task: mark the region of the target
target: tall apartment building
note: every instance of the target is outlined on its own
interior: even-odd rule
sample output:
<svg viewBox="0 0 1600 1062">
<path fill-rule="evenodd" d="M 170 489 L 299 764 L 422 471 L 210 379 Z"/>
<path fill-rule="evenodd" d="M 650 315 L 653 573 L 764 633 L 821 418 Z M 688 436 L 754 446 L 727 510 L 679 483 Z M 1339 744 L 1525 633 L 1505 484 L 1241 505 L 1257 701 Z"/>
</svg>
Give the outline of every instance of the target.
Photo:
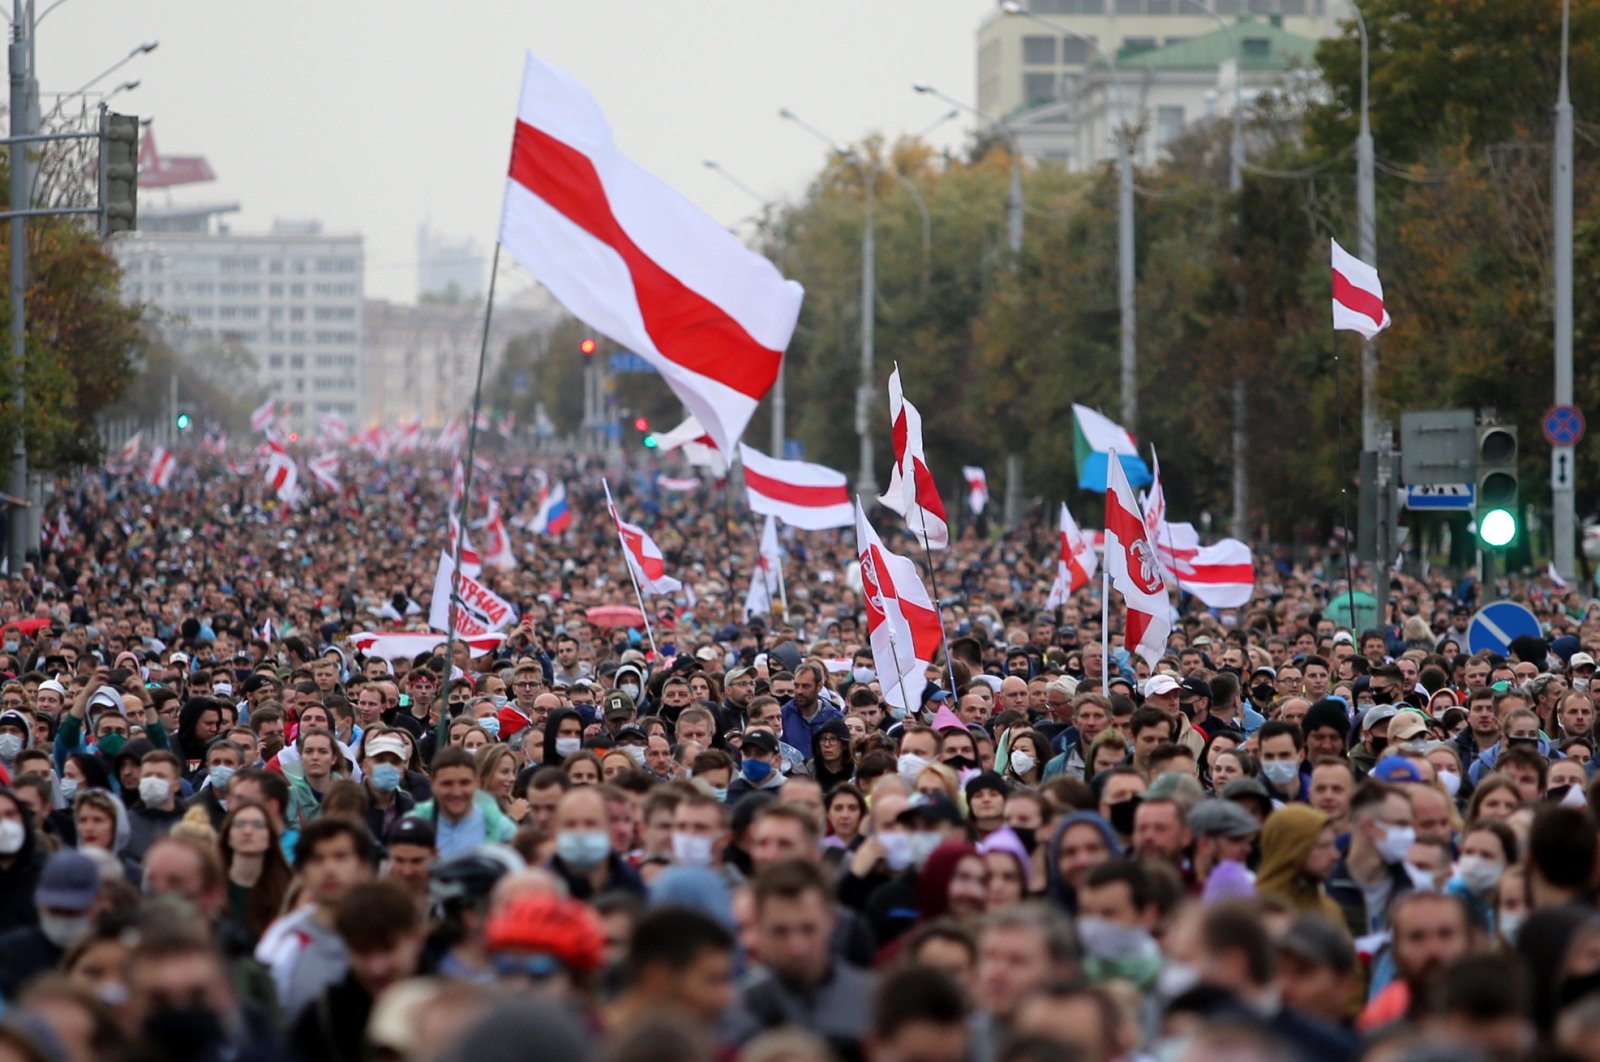
<svg viewBox="0 0 1600 1062">
<path fill-rule="evenodd" d="M 318 222 L 276 222 L 266 234 L 239 234 L 227 231 L 215 215 L 196 225 L 189 209 L 182 224 L 164 227 L 159 212 L 141 210 L 141 230 L 112 244 L 123 271 L 123 294 L 129 301 L 149 303 L 164 313 L 167 338 L 181 351 L 196 356 L 211 342 L 238 342 L 250 351 L 259 369 L 256 381 L 241 381 L 241 388 L 257 386 L 275 399 L 293 429 L 305 431 L 315 426 L 320 413 L 337 413 L 354 425 L 367 420 L 362 328 L 364 253 L 360 235 L 324 233 Z"/>
<path fill-rule="evenodd" d="M 1338 22 L 1349 15 L 1346 0 L 1023 0 L 1028 9 L 1086 37 L 1108 55 L 1161 48 L 1217 31 L 1216 22 L 1201 7 L 1231 20 L 1240 15 L 1281 16 L 1281 27 L 1294 35 L 1316 39 L 1338 32 Z M 977 108 L 992 118 L 1001 119 L 1062 97 L 1064 81 L 1082 73 L 1095 57 L 1094 49 L 1080 37 L 1054 31 L 1036 20 L 995 10 L 980 25 L 977 36 Z"/>
</svg>

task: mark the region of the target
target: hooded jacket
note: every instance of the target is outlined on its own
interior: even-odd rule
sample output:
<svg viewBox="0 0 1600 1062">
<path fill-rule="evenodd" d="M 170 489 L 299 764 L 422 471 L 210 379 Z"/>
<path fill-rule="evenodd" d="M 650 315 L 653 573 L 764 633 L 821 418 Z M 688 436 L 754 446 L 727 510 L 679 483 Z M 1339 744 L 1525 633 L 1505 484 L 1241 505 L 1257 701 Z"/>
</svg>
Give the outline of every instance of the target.
<svg viewBox="0 0 1600 1062">
<path fill-rule="evenodd" d="M 39 918 L 34 893 L 48 853 L 39 843 L 29 815 L 23 814 L 24 836 L 22 847 L 11 857 L 0 856 L 0 932 L 37 924 Z M 22 805 L 8 788 L 0 787 L 0 796 L 22 809 Z"/>
<path fill-rule="evenodd" d="M 1302 867 L 1328 822 L 1326 814 L 1306 804 L 1288 804 L 1278 809 L 1266 819 L 1261 836 L 1262 861 L 1257 874 L 1256 889 L 1258 895 L 1276 895 L 1285 899 L 1298 911 L 1323 915 L 1336 925 L 1344 923 L 1341 908 L 1324 893 L 1321 883 L 1304 875 Z"/>
<path fill-rule="evenodd" d="M 560 723 L 567 718 L 576 719 L 580 724 L 580 743 L 581 739 L 582 716 L 575 710 L 570 708 L 552 709 L 548 714 L 544 726 L 542 754 L 541 765 L 559 767 L 566 758 L 558 753 L 555 746 Z"/>
<path fill-rule="evenodd" d="M 1053 832 L 1047 848 L 1047 892 L 1050 898 L 1065 911 L 1076 914 L 1076 900 L 1075 891 L 1062 877 L 1059 870 L 1059 862 L 1062 839 L 1066 831 L 1075 825 L 1087 824 L 1098 830 L 1107 847 L 1110 859 L 1117 858 L 1121 853 L 1122 846 L 1112 826 L 1096 812 L 1082 811 L 1065 816 Z"/>
<path fill-rule="evenodd" d="M 848 782 L 854 777 L 855 765 L 851 752 L 850 735 L 842 717 L 828 720 L 815 732 L 812 755 L 809 767 L 811 775 L 818 782 L 825 793 L 841 782 Z M 831 734 L 840 740 L 843 745 L 843 758 L 838 771 L 830 770 L 823 762 L 814 740 L 825 734 Z"/>
</svg>

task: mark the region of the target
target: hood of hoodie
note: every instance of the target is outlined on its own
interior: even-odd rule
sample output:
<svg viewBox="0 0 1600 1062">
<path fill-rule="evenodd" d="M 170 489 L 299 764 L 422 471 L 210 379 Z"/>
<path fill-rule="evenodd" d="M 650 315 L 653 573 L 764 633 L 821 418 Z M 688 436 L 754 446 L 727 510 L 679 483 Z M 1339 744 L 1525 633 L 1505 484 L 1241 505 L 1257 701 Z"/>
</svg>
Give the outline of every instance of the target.
<svg viewBox="0 0 1600 1062">
<path fill-rule="evenodd" d="M 931 853 L 918 874 L 915 888 L 920 914 L 919 921 L 928 922 L 943 916 L 948 912 L 950 884 L 962 859 L 979 855 L 977 848 L 965 842 L 943 843 Z"/>
<path fill-rule="evenodd" d="M 1112 857 L 1117 857 L 1121 851 L 1121 844 L 1112 826 L 1096 812 L 1080 811 L 1064 817 L 1052 833 L 1047 850 L 1047 861 L 1048 891 L 1051 897 L 1066 910 L 1075 910 L 1071 889 L 1060 875 L 1059 862 L 1062 837 L 1066 831 L 1076 825 L 1085 824 L 1092 826 L 1100 833 Z"/>
<path fill-rule="evenodd" d="M 1290 803 L 1276 810 L 1267 818 L 1260 837 L 1261 861 L 1257 875 L 1257 892 L 1270 891 L 1293 896 L 1305 891 L 1301 868 L 1328 822 L 1326 814 L 1306 804 Z"/>
<path fill-rule="evenodd" d="M 559 766 L 564 758 L 556 752 L 555 743 L 560 724 L 564 719 L 571 718 L 577 720 L 582 727 L 582 717 L 576 710 L 569 708 L 552 709 L 548 714 L 545 722 L 544 739 L 541 763 L 546 766 Z"/>
<path fill-rule="evenodd" d="M 33 747 L 33 721 L 25 714 L 15 709 L 10 709 L 0 713 L 0 724 L 7 723 L 20 727 L 22 731 L 22 749 L 27 749 Z"/>
</svg>

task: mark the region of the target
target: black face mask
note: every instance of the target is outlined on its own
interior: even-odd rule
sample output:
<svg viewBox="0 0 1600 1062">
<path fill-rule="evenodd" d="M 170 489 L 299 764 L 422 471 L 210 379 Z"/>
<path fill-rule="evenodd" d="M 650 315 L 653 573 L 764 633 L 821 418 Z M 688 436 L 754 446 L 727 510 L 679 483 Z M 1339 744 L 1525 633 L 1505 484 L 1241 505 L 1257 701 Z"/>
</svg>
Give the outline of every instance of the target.
<svg viewBox="0 0 1600 1062">
<path fill-rule="evenodd" d="M 1033 854 L 1037 847 L 1037 839 L 1036 828 L 1030 827 L 1010 827 L 1029 855 Z"/>
<path fill-rule="evenodd" d="M 1134 833 L 1135 816 L 1137 808 L 1141 802 L 1138 798 L 1133 797 L 1111 805 L 1109 809 L 1109 822 L 1117 833 L 1124 836 L 1130 836 Z"/>
<path fill-rule="evenodd" d="M 1392 691 L 1388 689 L 1378 690 L 1370 690 L 1375 705 L 1385 705 L 1392 704 L 1394 699 Z"/>
<path fill-rule="evenodd" d="M 145 1019 L 142 1026 L 143 1037 L 149 1046 L 159 1051 L 160 1055 L 181 1062 L 188 1060 L 216 1057 L 228 1041 L 223 1024 L 216 1012 L 207 1006 L 192 1006 L 164 1008 L 152 1011 Z"/>
<path fill-rule="evenodd" d="M 945 765 L 957 770 L 971 770 L 978 769 L 980 765 L 975 759 L 962 756 L 944 760 Z"/>
<path fill-rule="evenodd" d="M 1222 673 L 1232 674 L 1233 676 L 1242 678 L 1243 674 L 1240 668 L 1231 666 L 1224 666 L 1219 669 Z"/>
<path fill-rule="evenodd" d="M 1373 736 L 1369 739 L 1374 755 L 1381 755 L 1387 747 L 1388 741 L 1387 736 Z"/>
<path fill-rule="evenodd" d="M 1264 705 L 1269 704 L 1275 695 L 1275 686 L 1271 684 L 1262 684 L 1251 687 L 1252 699 L 1259 705 Z"/>
</svg>

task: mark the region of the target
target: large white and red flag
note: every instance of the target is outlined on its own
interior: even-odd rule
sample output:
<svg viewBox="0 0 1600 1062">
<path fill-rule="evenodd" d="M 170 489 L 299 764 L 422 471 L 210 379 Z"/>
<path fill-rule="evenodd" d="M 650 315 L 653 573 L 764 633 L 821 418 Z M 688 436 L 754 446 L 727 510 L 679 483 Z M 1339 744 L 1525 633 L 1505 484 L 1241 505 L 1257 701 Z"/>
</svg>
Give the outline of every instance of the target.
<svg viewBox="0 0 1600 1062">
<path fill-rule="evenodd" d="M 437 630 L 448 631 L 454 627 L 458 635 L 471 638 L 499 631 L 515 623 L 518 617 L 515 607 L 463 570 L 457 580 L 455 566 L 448 552 L 441 551 L 430 607 L 429 625 Z"/>
<path fill-rule="evenodd" d="M 491 497 L 487 516 L 482 520 L 473 522 L 473 528 L 481 533 L 482 538 L 479 550 L 485 565 L 513 571 L 517 565 L 516 557 L 511 545 L 505 521 L 497 503 Z"/>
<path fill-rule="evenodd" d="M 981 515 L 987 506 L 989 494 L 985 469 L 975 466 L 963 466 L 962 470 L 963 478 L 968 490 L 968 506 L 973 515 Z"/>
<path fill-rule="evenodd" d="M 324 413 L 319 416 L 319 430 L 325 443 L 332 445 L 343 445 L 348 441 L 351 433 L 348 423 L 342 416 L 336 413 Z"/>
<path fill-rule="evenodd" d="M 943 634 L 940 614 L 920 580 L 915 562 L 888 551 L 868 521 L 857 499 L 854 509 L 858 554 L 870 644 L 884 699 L 893 705 L 909 709 L 919 707 L 927 670 L 937 657 Z"/>
<path fill-rule="evenodd" d="M 350 636 L 349 644 L 367 656 L 390 660 L 404 658 L 413 659 L 420 654 L 445 644 L 448 639 L 447 634 L 410 631 L 381 631 L 377 632 L 360 632 Z M 495 650 L 504 642 L 504 634 L 492 634 L 465 636 L 458 630 L 458 641 L 468 645 L 470 657 L 477 658 Z"/>
<path fill-rule="evenodd" d="M 759 544 L 756 566 L 752 574 L 744 605 L 746 618 L 757 615 L 776 615 L 774 605 L 779 599 L 781 579 L 782 552 L 774 516 L 767 515 Z"/>
<path fill-rule="evenodd" d="M 888 380 L 891 420 L 891 438 L 895 460 L 887 489 L 878 499 L 882 504 L 905 517 L 908 528 L 930 549 L 947 547 L 949 536 L 947 514 L 933 477 L 927 466 L 923 446 L 921 417 L 915 406 L 904 397 L 897 363 Z"/>
<path fill-rule="evenodd" d="M 265 477 L 268 485 L 273 489 L 280 501 L 286 504 L 294 504 L 300 496 L 298 464 L 289 456 L 283 443 L 275 436 L 269 434 L 267 461 Z"/>
<path fill-rule="evenodd" d="M 1138 653 L 1153 667 L 1162 657 L 1170 631 L 1171 615 L 1161 566 L 1145 526 L 1142 511 L 1121 463 L 1115 459 L 1107 462 L 1106 520 L 1104 558 L 1112 588 L 1122 595 L 1126 609 L 1124 643 L 1129 651 Z"/>
<path fill-rule="evenodd" d="M 1330 241 L 1332 254 L 1332 312 L 1334 330 L 1354 330 L 1369 340 L 1391 325 L 1391 319 L 1385 307 L 1382 287 L 1376 268 L 1349 254 L 1335 241 Z"/>
<path fill-rule="evenodd" d="M 727 459 L 697 418 L 691 415 L 674 429 L 656 436 L 656 451 L 664 453 L 681 448 L 685 457 L 692 466 L 707 468 L 717 480 L 725 477 L 727 470 Z"/>
<path fill-rule="evenodd" d="M 1071 595 L 1088 583 L 1098 568 L 1099 558 L 1075 522 L 1066 505 L 1062 503 L 1060 509 L 1058 571 L 1045 607 L 1055 608 L 1066 602 Z"/>
<path fill-rule="evenodd" d="M 474 577 L 481 575 L 483 565 L 482 554 L 473 546 L 470 535 L 462 538 L 459 547 L 460 565 L 462 572 Z M 452 510 L 447 519 L 448 552 L 455 557 L 458 548 L 457 537 L 460 533 L 460 523 L 457 514 Z"/>
<path fill-rule="evenodd" d="M 250 421 L 252 429 L 258 431 L 267 431 L 273 426 L 276 420 L 276 408 L 274 400 L 268 399 L 252 411 Z"/>
<path fill-rule="evenodd" d="M 1248 604 L 1254 594 L 1255 576 L 1253 553 L 1247 544 L 1236 539 L 1229 538 L 1197 549 L 1190 557 L 1179 560 L 1175 575 L 1181 588 L 1211 608 L 1238 608 Z"/>
<path fill-rule="evenodd" d="M 846 477 L 843 473 L 814 463 L 774 459 L 745 444 L 740 444 L 739 453 L 744 472 L 748 502 L 755 513 L 774 516 L 791 526 L 808 530 L 820 530 L 850 526 L 854 518 Z"/>
<path fill-rule="evenodd" d="M 166 489 L 176 471 L 176 459 L 174 454 L 165 448 L 157 446 L 152 452 L 151 459 L 147 467 L 145 477 L 147 483 L 161 490 Z"/>
<path fill-rule="evenodd" d="M 622 520 L 611 497 L 608 484 L 604 484 L 608 509 L 623 547 L 624 556 L 641 594 L 671 594 L 682 588 L 681 582 L 665 574 L 665 562 L 663 554 L 648 533 L 638 526 Z"/>
<path fill-rule="evenodd" d="M 503 245 L 575 315 L 653 365 L 726 455 L 732 453 L 760 399 L 772 387 L 797 320 L 804 291 L 712 218 L 630 160 L 619 150 L 602 109 L 581 82 L 528 54 L 521 91 L 500 235 Z"/>
<path fill-rule="evenodd" d="M 325 452 L 307 462 L 307 467 L 313 481 L 331 493 L 338 494 L 343 487 L 339 477 L 340 458 L 337 453 Z"/>
</svg>

